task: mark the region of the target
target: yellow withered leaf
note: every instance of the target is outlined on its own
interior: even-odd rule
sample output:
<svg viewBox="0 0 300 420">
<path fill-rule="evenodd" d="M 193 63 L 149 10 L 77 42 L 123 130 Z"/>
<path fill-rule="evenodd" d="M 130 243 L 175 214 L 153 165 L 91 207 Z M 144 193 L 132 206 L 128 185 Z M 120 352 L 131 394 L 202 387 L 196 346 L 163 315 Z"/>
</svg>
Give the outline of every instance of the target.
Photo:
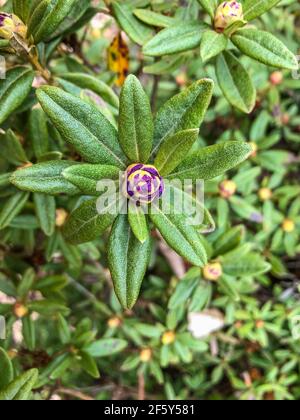
<svg viewBox="0 0 300 420">
<path fill-rule="evenodd" d="M 117 74 L 117 78 L 115 82 L 116 86 L 122 86 L 128 74 L 129 66 L 129 49 L 127 45 L 122 36 L 120 31 L 117 36 L 113 40 L 111 44 L 108 49 L 108 58 L 107 56 L 109 70 Z"/>
</svg>

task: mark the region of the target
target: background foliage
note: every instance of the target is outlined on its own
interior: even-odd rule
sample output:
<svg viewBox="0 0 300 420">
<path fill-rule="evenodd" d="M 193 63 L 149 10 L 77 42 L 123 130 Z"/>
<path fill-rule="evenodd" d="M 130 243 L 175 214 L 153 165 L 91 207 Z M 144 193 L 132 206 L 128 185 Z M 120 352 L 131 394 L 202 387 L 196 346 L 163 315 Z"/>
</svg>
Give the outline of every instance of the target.
<svg viewBox="0 0 300 420">
<path fill-rule="evenodd" d="M 13 0 L 2 3 L 2 10 L 15 12 L 28 26 L 33 47 L 26 51 L 19 35 L 9 41 L 0 39 L 0 47 L 8 66 L 7 78 L 0 82 L 0 312 L 6 319 L 7 338 L 0 341 L 0 399 L 224 399 L 292 400 L 300 398 L 300 315 L 299 292 L 300 212 L 299 153 L 300 133 L 299 102 L 300 76 L 295 68 L 293 54 L 281 51 L 282 45 L 296 54 L 299 47 L 299 3 L 293 0 L 265 1 L 258 14 L 246 12 L 257 29 L 276 36 L 281 45 L 271 43 L 282 62 L 276 64 L 271 53 L 264 55 L 267 66 L 248 57 L 241 45 L 246 29 L 238 29 L 236 39 L 214 42 L 215 51 L 208 47 L 212 35 L 210 13 L 211 2 L 191 0 L 61 1 Z M 251 143 L 253 154 L 235 169 L 205 183 L 205 203 L 215 222 L 215 230 L 211 218 L 203 241 L 210 265 L 203 269 L 193 266 L 169 248 L 155 230 L 150 259 L 139 299 L 133 309 L 123 310 L 113 290 L 107 251 L 109 232 L 99 235 L 95 241 L 79 245 L 70 244 L 61 231 L 68 215 L 83 199 L 73 182 L 80 157 L 74 144 L 67 144 L 53 122 L 37 103 L 49 100 L 49 88 L 42 87 L 36 96 L 36 89 L 45 84 L 54 84 L 83 102 L 88 110 L 95 106 L 115 127 L 118 121 L 120 88 L 128 72 L 136 75 L 150 99 L 153 115 L 168 100 L 200 79 L 210 77 L 215 83 L 213 98 L 192 151 L 198 153 L 204 147 L 234 140 Z M 23 181 L 18 169 L 55 160 L 55 165 L 31 179 L 29 191 L 18 189 Z M 238 59 L 229 82 L 224 61 L 232 64 L 232 52 Z M 129 128 L 135 123 L 126 119 L 126 106 L 120 116 Z M 137 100 L 146 103 L 141 93 Z M 148 136 L 151 125 L 142 134 Z M 141 148 L 147 159 L 149 151 Z"/>
</svg>

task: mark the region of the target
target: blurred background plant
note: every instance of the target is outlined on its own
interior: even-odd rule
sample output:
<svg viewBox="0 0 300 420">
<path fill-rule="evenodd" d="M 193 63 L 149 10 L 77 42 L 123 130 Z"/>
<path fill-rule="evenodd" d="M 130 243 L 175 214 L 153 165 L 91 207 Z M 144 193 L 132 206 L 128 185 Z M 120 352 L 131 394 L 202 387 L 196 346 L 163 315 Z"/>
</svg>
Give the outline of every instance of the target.
<svg viewBox="0 0 300 420">
<path fill-rule="evenodd" d="M 6 340 L 0 340 L 0 399 L 129 399 L 296 400 L 300 398 L 300 261 L 300 204 L 299 153 L 300 131 L 300 73 L 268 67 L 243 56 L 241 61 L 250 74 L 257 93 L 255 107 L 248 116 L 228 104 L 219 86 L 213 62 L 202 63 L 199 48 L 157 59 L 145 56 L 141 48 L 161 29 L 183 20 L 210 23 L 208 15 L 197 0 L 56 1 L 46 11 L 47 1 L 14 0 L 1 2 L 1 11 L 18 15 L 31 29 L 31 37 L 25 41 L 19 34 L 0 40 L 0 48 L 7 64 L 7 79 L 0 81 L 0 312 L 6 321 Z M 63 141 L 60 135 L 37 104 L 35 89 L 45 83 L 58 84 L 68 92 L 95 106 L 116 126 L 118 113 L 120 87 L 128 73 L 136 74 L 150 98 L 153 112 L 171 97 L 198 79 L 210 76 L 216 83 L 213 99 L 193 150 L 228 140 L 250 141 L 254 150 L 251 158 L 229 173 L 206 183 L 206 204 L 215 220 L 216 231 L 204 235 L 204 243 L 210 262 L 202 269 L 193 267 L 172 251 L 158 235 L 140 297 L 135 307 L 124 312 L 114 294 L 107 259 L 107 234 L 92 243 L 76 246 L 68 244 L 60 231 L 69 213 L 78 203 L 76 189 L 65 180 L 61 188 L 68 192 L 54 197 L 22 192 L 10 184 L 10 175 L 18 168 L 50 160 L 79 160 L 77 153 Z M 298 2 L 291 0 L 283 0 L 253 22 L 258 28 L 272 33 L 294 53 L 299 55 L 300 19 Z"/>
</svg>

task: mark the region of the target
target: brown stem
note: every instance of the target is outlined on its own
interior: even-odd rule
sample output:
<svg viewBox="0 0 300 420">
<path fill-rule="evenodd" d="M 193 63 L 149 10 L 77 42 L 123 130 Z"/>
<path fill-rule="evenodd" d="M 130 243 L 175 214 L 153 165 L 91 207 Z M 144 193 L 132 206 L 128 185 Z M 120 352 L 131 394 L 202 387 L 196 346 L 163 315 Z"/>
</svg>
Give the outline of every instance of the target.
<svg viewBox="0 0 300 420">
<path fill-rule="evenodd" d="M 143 372 L 140 371 L 138 374 L 138 400 L 142 401 L 145 400 L 145 378 Z"/>
<path fill-rule="evenodd" d="M 52 84 L 53 82 L 52 76 L 48 69 L 43 68 L 39 61 L 38 57 L 30 52 L 29 51 L 28 58 L 28 59 L 31 64 L 49 84 Z"/>
<path fill-rule="evenodd" d="M 94 401 L 94 398 L 90 397 L 89 395 L 85 394 L 80 391 L 73 390 L 71 389 L 61 388 L 54 391 L 58 394 L 62 394 L 76 398 L 80 400 L 89 401 Z"/>
</svg>

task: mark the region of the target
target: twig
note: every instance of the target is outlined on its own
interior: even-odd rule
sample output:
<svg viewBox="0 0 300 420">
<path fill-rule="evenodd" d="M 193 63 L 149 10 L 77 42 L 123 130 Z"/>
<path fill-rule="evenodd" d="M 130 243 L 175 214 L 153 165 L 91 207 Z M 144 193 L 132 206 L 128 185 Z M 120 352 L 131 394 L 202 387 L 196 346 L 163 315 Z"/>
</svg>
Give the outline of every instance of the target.
<svg viewBox="0 0 300 420">
<path fill-rule="evenodd" d="M 56 390 L 55 393 L 60 394 L 62 394 L 77 398 L 78 399 L 86 401 L 94 401 L 95 399 L 86 394 L 85 394 L 80 391 L 73 390 L 65 388 L 60 388 Z"/>
<path fill-rule="evenodd" d="M 178 279 L 182 279 L 185 275 L 186 273 L 186 269 L 185 264 L 182 258 L 174 251 L 162 240 L 159 243 L 159 247 L 160 251 L 166 259 L 175 275 Z"/>
<path fill-rule="evenodd" d="M 138 400 L 143 401 L 145 400 L 145 379 L 144 375 L 142 371 L 141 370 L 138 374 Z"/>
<path fill-rule="evenodd" d="M 29 61 L 33 66 L 40 74 L 45 80 L 46 81 L 50 84 L 53 82 L 51 73 L 46 69 L 43 68 L 39 61 L 37 56 L 30 53 L 29 51 L 28 58 Z"/>
<path fill-rule="evenodd" d="M 77 290 L 79 292 L 83 295 L 89 300 L 93 302 L 97 302 L 97 300 L 95 296 L 87 289 L 81 284 L 76 281 L 75 279 L 68 275 L 68 279 L 69 281 Z"/>
</svg>

